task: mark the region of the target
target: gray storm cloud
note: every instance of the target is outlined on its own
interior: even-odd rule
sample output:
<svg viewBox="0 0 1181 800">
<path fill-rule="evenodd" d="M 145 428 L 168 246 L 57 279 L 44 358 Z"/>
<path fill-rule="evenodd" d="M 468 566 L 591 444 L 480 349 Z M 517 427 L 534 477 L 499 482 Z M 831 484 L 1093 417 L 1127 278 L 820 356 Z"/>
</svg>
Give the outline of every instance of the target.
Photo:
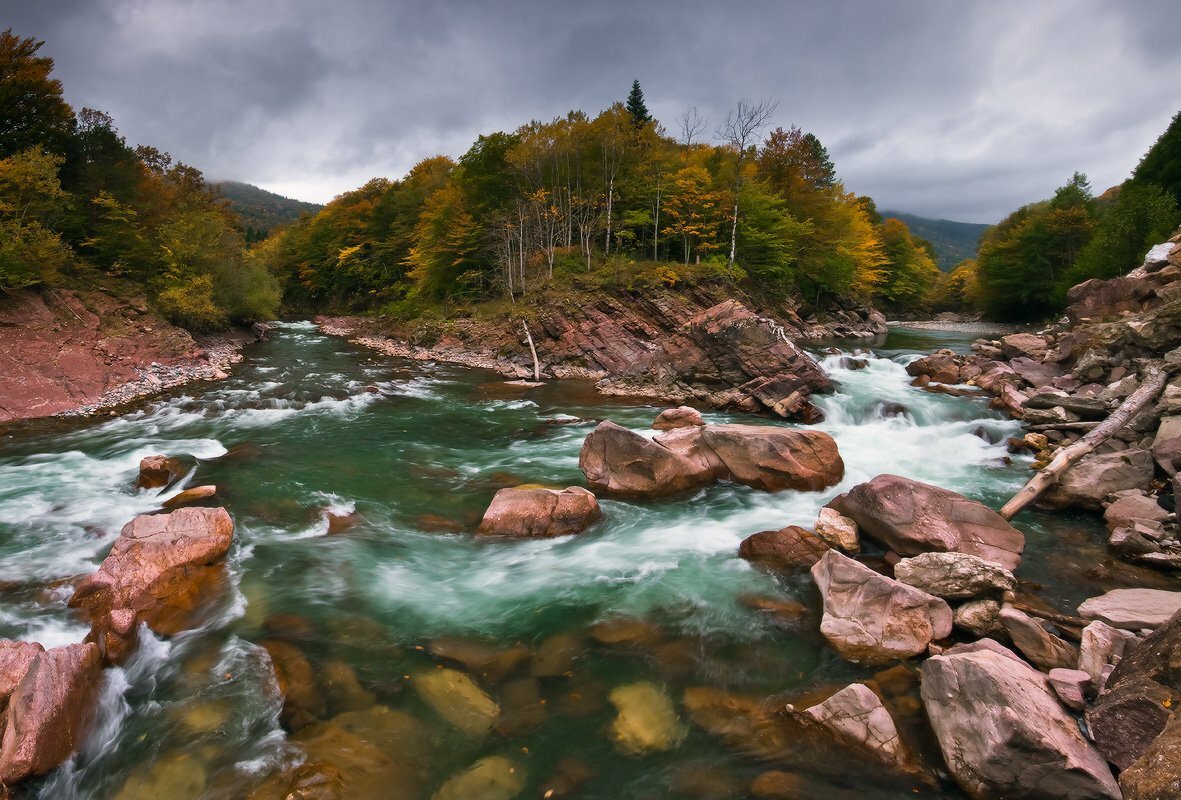
<svg viewBox="0 0 1181 800">
<path fill-rule="evenodd" d="M 532 118 L 550 119 L 576 107 L 594 113 L 625 96 L 633 78 L 641 79 L 651 110 L 673 130 L 676 116 L 690 104 L 716 123 L 738 96 L 779 100 L 775 124 L 797 124 L 825 141 L 849 190 L 875 197 L 880 207 L 969 221 L 993 222 L 1020 205 L 1046 196 L 1076 170 L 1086 171 L 1099 191 L 1122 180 L 1181 105 L 1181 54 L 1168 38 L 1181 22 L 1181 6 L 1171 0 L 1039 2 L 712 2 L 429 2 L 204 0 L 0 0 L 0 26 L 45 40 L 71 103 L 110 111 L 130 142 L 155 144 L 217 179 L 244 180 L 301 199 L 324 201 L 375 176 L 398 177 L 424 156 L 462 153 L 479 133 L 514 128 Z"/>
</svg>

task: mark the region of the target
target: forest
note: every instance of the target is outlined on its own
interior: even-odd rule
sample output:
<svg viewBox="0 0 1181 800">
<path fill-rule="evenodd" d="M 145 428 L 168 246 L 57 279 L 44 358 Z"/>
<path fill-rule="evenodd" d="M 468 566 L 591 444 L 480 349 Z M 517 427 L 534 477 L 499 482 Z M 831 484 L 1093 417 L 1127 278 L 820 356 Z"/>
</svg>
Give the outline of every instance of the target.
<svg viewBox="0 0 1181 800">
<path fill-rule="evenodd" d="M 941 273 L 933 247 L 896 218 L 882 218 L 871 198 L 847 192 L 823 143 L 797 126 L 769 128 L 778 110 L 774 102 L 739 100 L 724 119 L 713 125 L 690 107 L 669 128 L 650 115 L 638 80 L 626 98 L 594 116 L 579 111 L 480 136 L 458 160 L 441 154 L 426 158 L 399 179 L 377 178 L 266 236 L 238 217 L 227 200 L 195 169 L 150 146 L 130 147 L 106 113 L 69 107 L 38 40 L 0 34 L 0 290 L 89 279 L 96 274 L 120 277 L 141 287 L 160 311 L 176 323 L 200 331 L 272 317 L 281 311 L 366 311 L 405 318 L 462 313 L 478 304 L 543 304 L 554 291 L 640 292 L 718 283 L 767 303 L 796 298 L 818 307 L 825 299 L 849 294 L 897 314 L 961 311 L 1001 320 L 1043 320 L 1062 310 L 1068 287 L 1087 278 L 1121 275 L 1181 220 L 1181 114 L 1176 117 L 1125 183 L 1094 197 L 1086 176 L 1078 172 L 1049 199 L 1021 207 L 984 234 L 977 256 Z"/>
<path fill-rule="evenodd" d="M 154 305 L 172 321 L 196 331 L 219 329 L 229 325 L 273 318 L 279 311 L 280 283 L 247 247 L 237 217 L 199 171 L 150 146 L 129 147 L 109 115 L 92 109 L 73 110 L 63 99 L 61 83 L 52 77 L 53 60 L 37 55 L 42 43 L 7 32 L 0 34 L 0 289 L 7 291 L 33 285 L 88 285 L 105 276 L 121 279 L 146 292 Z"/>
</svg>

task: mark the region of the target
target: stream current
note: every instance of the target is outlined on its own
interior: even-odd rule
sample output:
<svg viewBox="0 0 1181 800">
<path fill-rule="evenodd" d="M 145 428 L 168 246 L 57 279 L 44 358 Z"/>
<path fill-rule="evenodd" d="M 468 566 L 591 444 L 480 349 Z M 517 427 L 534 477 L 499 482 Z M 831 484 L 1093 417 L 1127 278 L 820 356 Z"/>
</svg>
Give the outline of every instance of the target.
<svg viewBox="0 0 1181 800">
<path fill-rule="evenodd" d="M 508 755 L 525 775 L 521 797 L 538 798 L 567 778 L 582 785 L 571 797 L 594 799 L 742 797 L 753 778 L 770 768 L 690 723 L 681 701 L 685 688 L 707 686 L 748 695 L 789 697 L 874 674 L 838 658 L 817 634 L 818 600 L 807 576 L 777 577 L 736 557 L 739 542 L 756 531 L 813 523 L 821 506 L 838 493 L 886 471 L 941 485 L 996 507 L 1028 478 L 1025 460 L 1009 463 L 1005 441 L 1020 429 L 976 400 L 929 393 L 908 386 L 905 363 L 945 345 L 963 348 L 971 338 L 931 331 L 894 331 L 859 370 L 841 368 L 839 355 L 820 356 L 839 388 L 818 401 L 848 469 L 843 483 L 824 492 L 770 494 L 724 483 L 679 500 L 643 503 L 602 500 L 604 520 L 581 536 L 535 541 L 479 540 L 470 534 L 497 488 L 518 484 L 579 485 L 578 451 L 594 420 L 607 418 L 645 434 L 660 407 L 596 395 L 589 383 L 561 382 L 530 390 L 505 385 L 494 373 L 393 359 L 319 333 L 311 323 L 283 323 L 269 341 L 251 347 L 228 381 L 199 385 L 115 417 L 24 424 L 0 434 L 0 637 L 40 641 L 46 648 L 83 640 L 88 626 L 67 607 L 71 579 L 94 570 L 124 524 L 186 487 L 212 483 L 237 524 L 225 589 L 206 603 L 195 628 L 167 640 L 147 633 L 128 665 L 105 671 L 97 721 L 76 756 L 49 776 L 19 789 L 18 798 L 238 798 L 298 756 L 282 720 L 282 702 L 262 641 L 294 642 L 319 675 L 321 720 L 377 704 L 414 723 L 376 744 L 412 761 L 404 786 L 386 775 L 375 790 L 349 797 L 429 797 L 450 777 L 486 755 Z M 514 664 L 473 677 L 517 722 L 481 737 L 455 730 L 410 688 L 408 676 L 444 663 L 429 652 L 439 642 L 527 653 Z M 1019 523 L 1030 541 L 1018 576 L 1037 585 L 1044 600 L 1065 611 L 1098 589 L 1086 572 L 1101 556 L 1101 526 L 1093 518 L 1028 514 Z M 648 681 L 671 697 L 688 736 L 668 752 L 639 756 L 621 753 L 610 740 L 612 687 Z M 918 791 L 853 778 L 820 785 L 800 797 L 961 798 L 950 784 Z M 157 453 L 185 458 L 193 468 L 181 483 L 160 491 L 134 488 L 139 459 Z M 643 635 L 610 644 L 594 639 L 595 625 L 622 619 L 642 622 Z M 806 603 L 812 613 L 796 624 L 766 611 L 769 601 Z M 567 670 L 532 678 L 529 653 L 567 659 Z M 352 515 L 356 525 L 328 536 L 328 513 Z M 708 412 L 708 422 L 789 423 Z"/>
</svg>

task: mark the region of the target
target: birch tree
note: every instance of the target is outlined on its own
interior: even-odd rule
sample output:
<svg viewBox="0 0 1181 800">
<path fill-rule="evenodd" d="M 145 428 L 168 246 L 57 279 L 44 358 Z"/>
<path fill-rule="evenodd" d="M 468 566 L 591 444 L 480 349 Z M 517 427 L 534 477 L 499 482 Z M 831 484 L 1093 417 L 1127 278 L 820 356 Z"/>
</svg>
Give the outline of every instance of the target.
<svg viewBox="0 0 1181 800">
<path fill-rule="evenodd" d="M 732 267 L 736 259 L 736 251 L 740 195 L 742 186 L 743 169 L 748 152 L 760 138 L 761 132 L 766 126 L 777 107 L 777 103 L 767 100 L 754 102 L 744 98 L 739 100 L 734 110 L 729 113 L 724 123 L 717 129 L 716 136 L 735 150 L 737 157 L 735 175 L 730 247 L 727 266 Z"/>
</svg>

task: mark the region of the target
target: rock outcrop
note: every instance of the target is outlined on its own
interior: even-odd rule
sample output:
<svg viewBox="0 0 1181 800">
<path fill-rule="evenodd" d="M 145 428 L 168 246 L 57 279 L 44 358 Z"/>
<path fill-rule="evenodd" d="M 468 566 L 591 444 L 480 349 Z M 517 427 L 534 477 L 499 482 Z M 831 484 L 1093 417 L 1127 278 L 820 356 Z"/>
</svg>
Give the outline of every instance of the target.
<svg viewBox="0 0 1181 800">
<path fill-rule="evenodd" d="M 569 487 L 562 490 L 542 488 L 505 488 L 498 491 L 483 517 L 478 530 L 482 534 L 515 537 L 550 538 L 580 533 L 602 518 L 602 513 L 594 494 L 580 487 Z"/>
<path fill-rule="evenodd" d="M 913 556 L 928 552 L 954 552 L 974 555 L 1010 570 L 1017 568 L 1024 548 L 1024 536 L 992 509 L 951 491 L 895 475 L 880 475 L 870 481 L 860 484 L 833 500 L 829 505 L 856 522 L 862 533 L 880 542 L 900 555 Z"/>
<path fill-rule="evenodd" d="M 600 291 L 584 297 L 584 302 L 541 304 L 538 320 L 529 324 L 544 373 L 555 378 L 594 378 L 603 394 L 638 396 L 705 407 L 770 412 L 801 421 L 817 421 L 820 415 L 808 398 L 814 393 L 830 391 L 831 384 L 814 360 L 793 343 L 799 340 L 835 337 L 872 337 L 887 332 L 882 314 L 846 301 L 826 314 L 803 319 L 787 306 L 755 310 L 711 286 L 679 291 L 656 291 L 624 297 Z M 467 319 L 448 322 L 442 329 L 418 323 L 377 330 L 371 321 L 343 318 L 319 320 L 323 331 L 356 337 L 355 341 L 393 355 L 494 369 L 512 377 L 531 378 L 533 363 L 517 322 Z"/>
<path fill-rule="evenodd" d="M 1181 707 L 1181 614 L 1177 614 L 1140 643 L 1125 649 L 1123 657 L 1107 679 L 1106 687 L 1086 714 L 1088 727 L 1097 746 L 1110 762 L 1121 768 L 1128 768 L 1146 753 L 1154 739 L 1162 732 L 1177 708 Z"/>
<path fill-rule="evenodd" d="M 1048 685 L 1047 678 L 991 639 L 955 647 L 923 662 L 921 692 L 926 711 L 951 774 L 965 791 L 977 800 L 1011 797 L 1033 800 L 1116 800 L 1122 796 L 1105 760 L 1080 734 L 1076 723 L 1063 708 Z"/>
<path fill-rule="evenodd" d="M 835 484 L 844 476 L 844 466 L 832 436 L 818 431 L 762 426 L 732 425 L 711 425 L 674 429 L 648 439 L 606 420 L 587 437 L 580 453 L 579 464 L 592 490 L 624 497 L 659 497 L 701 488 L 723 479 L 770 491 L 789 489 L 814 492 Z"/>
<path fill-rule="evenodd" d="M 232 542 L 234 526 L 229 514 L 223 508 L 183 508 L 168 514 L 138 516 L 125 526 L 98 570 L 82 580 L 70 600 L 70 606 L 87 610 L 94 625 L 92 637 L 108 650 L 121 651 L 116 642 L 125 640 L 118 630 L 132 630 L 135 620 L 144 621 L 159 634 L 172 635 L 184 629 L 191 613 L 201 600 L 203 591 L 223 575 L 217 564 L 223 559 Z"/>
<path fill-rule="evenodd" d="M 95 405 L 123 402 L 189 381 L 222 377 L 229 363 L 238 358 L 233 347 L 226 349 L 212 343 L 199 345 L 188 332 L 169 324 L 149 310 L 143 299 L 126 300 L 100 290 L 32 289 L 11 291 L 0 297 L 0 375 L 0 422 L 70 412 Z"/>
<path fill-rule="evenodd" d="M 884 663 L 925 653 L 932 641 L 946 638 L 952 631 L 952 611 L 945 601 L 876 572 L 848 557 L 830 549 L 812 569 L 812 576 L 821 593 L 824 606 L 820 631 L 843 658 L 860 663 Z"/>
</svg>

